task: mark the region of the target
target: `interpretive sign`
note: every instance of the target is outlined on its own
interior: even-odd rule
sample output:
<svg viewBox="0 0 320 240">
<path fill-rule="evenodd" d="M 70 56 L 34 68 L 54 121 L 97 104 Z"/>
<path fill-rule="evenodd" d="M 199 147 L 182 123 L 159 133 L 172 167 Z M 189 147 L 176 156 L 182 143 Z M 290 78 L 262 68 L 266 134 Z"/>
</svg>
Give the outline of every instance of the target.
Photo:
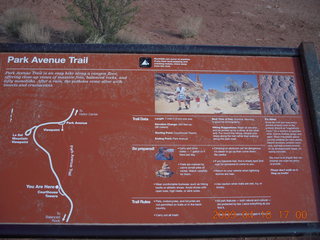
<svg viewBox="0 0 320 240">
<path fill-rule="evenodd" d="M 74 236 L 79 236 L 75 230 L 89 226 L 99 226 L 98 230 L 89 231 L 84 235 L 109 235 L 107 226 L 118 226 L 118 231 L 112 230 L 112 234 L 122 236 L 121 227 L 156 226 L 161 230 L 165 226 L 178 227 L 199 225 L 207 229 L 247 224 L 247 228 L 265 225 L 296 223 L 319 223 L 319 195 L 317 157 L 305 87 L 299 56 L 245 56 L 202 54 L 180 54 L 138 53 L 97 53 L 60 53 L 57 46 L 57 51 L 44 53 L 35 48 L 33 52 L 0 52 L 0 149 L 0 233 L 14 235 L 22 229 L 24 234 L 34 234 L 43 227 L 52 227 L 46 234 L 65 236 L 70 234 L 67 226 L 72 226 Z M 15 233 L 10 233 L 10 229 L 17 229 Z"/>
</svg>

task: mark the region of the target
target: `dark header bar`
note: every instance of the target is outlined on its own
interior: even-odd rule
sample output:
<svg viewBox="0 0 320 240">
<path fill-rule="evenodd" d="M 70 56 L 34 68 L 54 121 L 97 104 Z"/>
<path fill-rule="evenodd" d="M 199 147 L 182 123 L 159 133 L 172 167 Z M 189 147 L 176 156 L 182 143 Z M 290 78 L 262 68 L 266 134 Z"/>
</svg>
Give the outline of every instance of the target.
<svg viewBox="0 0 320 240">
<path fill-rule="evenodd" d="M 2 43 L 0 46 L 0 52 L 36 52 L 40 53 L 44 52 L 53 53 L 123 53 L 152 54 L 169 54 L 214 55 L 258 56 L 267 56 L 290 57 L 299 57 L 299 50 L 296 48 L 285 48 L 263 47 L 251 47 L 229 46 L 219 46 L 197 45 L 160 45 L 138 44 L 59 44 L 55 43 L 51 44 L 42 44 L 6 43 Z"/>
</svg>

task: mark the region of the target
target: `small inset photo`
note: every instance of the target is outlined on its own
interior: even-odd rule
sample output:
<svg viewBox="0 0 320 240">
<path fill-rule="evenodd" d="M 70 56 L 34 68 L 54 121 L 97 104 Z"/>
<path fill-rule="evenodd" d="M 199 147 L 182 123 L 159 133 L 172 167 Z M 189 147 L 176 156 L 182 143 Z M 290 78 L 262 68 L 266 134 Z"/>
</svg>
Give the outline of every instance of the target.
<svg viewBox="0 0 320 240">
<path fill-rule="evenodd" d="M 173 160 L 174 158 L 174 149 L 165 147 L 159 147 L 157 153 L 155 155 L 155 160 L 165 160 L 163 161 L 169 160 Z"/>
<path fill-rule="evenodd" d="M 257 77 L 256 75 L 226 74 L 206 74 L 184 73 L 155 73 L 155 113 L 170 113 L 193 114 L 261 114 L 260 100 Z"/>
<path fill-rule="evenodd" d="M 162 165 L 161 169 L 156 171 L 155 174 L 158 177 L 167 178 L 171 177 L 174 173 L 173 170 L 172 172 L 168 163 L 164 162 Z"/>
<path fill-rule="evenodd" d="M 279 75 L 260 75 L 260 86 L 261 86 L 264 114 L 289 114 L 287 115 L 295 114 L 300 114 L 300 109 L 298 101 L 298 96 L 295 83 L 295 80 L 293 76 Z"/>
</svg>

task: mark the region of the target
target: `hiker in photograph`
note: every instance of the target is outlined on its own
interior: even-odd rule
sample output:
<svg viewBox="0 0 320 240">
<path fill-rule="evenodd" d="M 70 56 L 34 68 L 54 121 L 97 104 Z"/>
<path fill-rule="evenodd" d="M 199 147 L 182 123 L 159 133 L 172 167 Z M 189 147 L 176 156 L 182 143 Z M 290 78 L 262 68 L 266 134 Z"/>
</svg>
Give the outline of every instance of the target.
<svg viewBox="0 0 320 240">
<path fill-rule="evenodd" d="M 181 83 L 178 83 L 178 87 L 176 88 L 177 102 L 178 100 L 179 109 L 177 110 L 182 110 L 181 106 L 181 102 L 183 102 L 185 106 L 186 109 L 188 109 L 188 107 L 186 103 L 186 97 L 185 92 L 186 94 L 186 89 L 183 87 Z"/>
<path fill-rule="evenodd" d="M 189 109 L 191 108 L 191 104 L 190 106 L 191 100 L 191 98 L 188 94 L 186 97 L 186 104 Z"/>
<path fill-rule="evenodd" d="M 200 106 L 200 96 L 198 95 L 195 100 L 196 100 L 197 106 L 198 109 Z"/>
<path fill-rule="evenodd" d="M 210 107 L 209 102 L 209 97 L 207 93 L 205 96 L 205 101 L 208 107 L 209 105 Z"/>
</svg>

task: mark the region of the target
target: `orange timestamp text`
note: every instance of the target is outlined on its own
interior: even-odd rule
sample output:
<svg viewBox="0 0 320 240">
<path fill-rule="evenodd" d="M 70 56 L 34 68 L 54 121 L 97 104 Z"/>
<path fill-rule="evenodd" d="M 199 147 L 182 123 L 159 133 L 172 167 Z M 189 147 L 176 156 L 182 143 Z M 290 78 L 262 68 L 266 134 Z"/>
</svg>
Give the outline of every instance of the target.
<svg viewBox="0 0 320 240">
<path fill-rule="evenodd" d="M 269 220 L 276 217 L 276 218 L 285 219 L 289 218 L 290 219 L 303 220 L 307 219 L 308 215 L 307 211 L 305 210 L 290 211 L 288 210 L 281 210 L 276 212 L 271 210 L 263 211 L 255 212 L 257 211 L 249 211 L 245 210 L 240 212 L 241 211 L 227 210 L 213 210 L 213 214 L 212 219 L 217 220 L 217 219 L 224 220 L 240 218 L 245 219 L 251 219 L 259 217 L 262 218 Z"/>
</svg>

